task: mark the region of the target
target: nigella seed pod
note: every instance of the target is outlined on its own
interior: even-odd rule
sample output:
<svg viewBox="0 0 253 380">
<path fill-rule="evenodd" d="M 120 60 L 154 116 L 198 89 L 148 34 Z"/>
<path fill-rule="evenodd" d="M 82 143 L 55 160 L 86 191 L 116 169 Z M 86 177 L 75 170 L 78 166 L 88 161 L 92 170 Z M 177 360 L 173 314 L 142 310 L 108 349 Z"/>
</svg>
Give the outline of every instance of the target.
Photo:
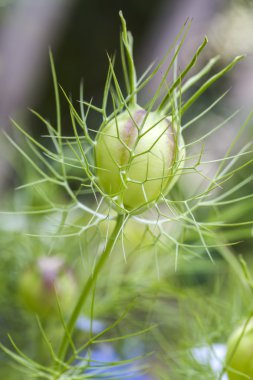
<svg viewBox="0 0 253 380">
<path fill-rule="evenodd" d="M 115 205 L 128 212 L 141 212 L 159 199 L 162 195 L 166 195 L 175 182 L 178 177 L 177 169 L 181 168 L 184 158 L 184 146 L 182 138 L 178 133 L 178 130 L 172 121 L 172 117 L 164 117 L 160 114 L 156 112 L 148 112 L 137 105 L 130 110 L 126 110 L 111 119 L 98 133 L 95 148 L 95 155 L 98 183 L 102 191 L 112 199 Z"/>
<path fill-rule="evenodd" d="M 227 372 L 229 380 L 234 380 L 253 379 L 253 363 L 252 359 L 253 355 L 253 317 L 250 320 L 242 324 L 233 332 L 228 341 L 227 347 L 226 362 Z"/>
<path fill-rule="evenodd" d="M 60 306 L 62 314 L 67 315 L 72 308 L 77 294 L 77 285 L 75 277 L 70 268 L 66 264 L 62 258 L 57 256 L 41 257 L 34 261 L 31 266 L 27 267 L 21 275 L 19 283 L 19 295 L 21 303 L 26 307 L 26 309 L 37 314 L 42 318 L 58 315 Z"/>
</svg>

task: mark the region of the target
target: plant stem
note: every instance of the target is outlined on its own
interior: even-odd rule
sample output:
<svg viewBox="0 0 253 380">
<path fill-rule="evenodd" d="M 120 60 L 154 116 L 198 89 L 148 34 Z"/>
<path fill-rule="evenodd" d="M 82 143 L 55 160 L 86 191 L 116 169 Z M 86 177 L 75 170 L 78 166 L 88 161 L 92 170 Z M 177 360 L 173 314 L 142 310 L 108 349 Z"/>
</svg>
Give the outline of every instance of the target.
<svg viewBox="0 0 253 380">
<path fill-rule="evenodd" d="M 82 308 L 100 272 L 104 266 L 106 262 L 108 257 L 112 251 L 120 233 L 123 225 L 125 216 L 123 215 L 118 215 L 114 229 L 111 235 L 108 240 L 103 252 L 99 258 L 92 273 L 90 275 L 87 281 L 84 286 L 74 309 L 65 330 L 60 346 L 58 357 L 59 361 L 64 361 L 70 342 L 70 338 L 71 336 Z"/>
</svg>

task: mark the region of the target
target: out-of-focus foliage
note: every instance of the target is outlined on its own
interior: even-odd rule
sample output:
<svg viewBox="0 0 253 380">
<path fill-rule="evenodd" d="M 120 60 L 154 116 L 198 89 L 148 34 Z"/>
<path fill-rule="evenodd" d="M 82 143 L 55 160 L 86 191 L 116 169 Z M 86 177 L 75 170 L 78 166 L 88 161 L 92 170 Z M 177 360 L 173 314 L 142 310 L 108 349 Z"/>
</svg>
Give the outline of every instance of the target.
<svg viewBox="0 0 253 380">
<path fill-rule="evenodd" d="M 252 310 L 252 292 L 247 273 L 253 273 L 252 250 L 252 166 L 243 165 L 253 157 L 250 144 L 236 156 L 235 152 L 230 154 L 231 165 L 236 161 L 238 170 L 229 183 L 222 183 L 215 191 L 215 202 L 207 198 L 204 205 L 195 212 L 196 224 L 184 230 L 184 221 L 175 223 L 171 221 L 164 224 L 164 230 L 169 238 L 161 238 L 155 224 L 150 227 L 132 218 L 124 228 L 124 233 L 111 254 L 82 312 L 73 337 L 76 346 L 83 346 L 74 362 L 79 371 L 78 375 L 69 367 L 69 378 L 78 379 L 103 377 L 122 379 L 125 373 L 133 379 L 179 379 L 216 379 L 218 375 L 208 360 L 204 361 L 197 357 L 194 350 L 209 347 L 212 351 L 215 344 L 225 344 L 228 337 L 240 319 L 248 316 Z M 46 303 L 50 300 L 45 290 L 47 286 L 52 287 L 56 277 L 55 267 L 42 274 L 35 263 L 46 257 L 60 258 L 75 284 L 71 296 L 74 302 L 93 268 L 96 260 L 113 228 L 113 222 L 106 220 L 96 224 L 86 209 L 75 209 L 67 221 L 67 207 L 71 200 L 66 191 L 55 183 L 40 181 L 31 166 L 39 160 L 36 151 L 32 151 L 31 162 L 27 162 L 25 155 L 14 155 L 12 162 L 17 175 L 17 190 L 8 192 L 2 196 L 0 210 L 0 339 L 4 347 L 18 354 L 22 368 L 28 371 L 22 374 L 4 352 L 0 353 L 0 378 L 14 380 L 30 380 L 42 370 L 41 378 L 55 379 L 54 374 L 43 372 L 52 361 L 50 348 L 58 347 L 64 328 L 62 324 L 61 298 L 60 291 L 53 308 Z M 78 91 L 81 66 L 88 62 L 91 68 L 83 66 L 84 85 L 89 95 L 95 90 L 95 99 L 99 100 L 102 96 L 99 87 L 105 75 L 100 67 L 101 56 L 87 55 L 98 42 L 110 49 L 116 45 L 116 39 L 109 21 L 110 10 L 105 3 L 90 3 L 98 18 L 95 23 L 86 10 L 87 5 L 85 1 L 81 3 L 69 28 L 78 30 L 78 39 L 70 31 L 56 59 L 56 66 L 61 82 L 67 90 Z M 184 176 L 177 190 L 181 197 L 189 196 L 208 182 L 223 158 L 216 150 L 218 143 L 226 142 L 224 136 L 217 134 L 205 157 L 200 158 L 209 169 L 198 183 L 193 173 Z M 194 139 L 209 132 L 209 126 L 219 125 L 230 113 L 220 105 L 207 118 L 194 122 L 196 133 L 193 137 L 191 128 L 187 134 Z M 78 190 L 78 180 L 84 173 L 70 146 L 64 145 L 64 157 L 68 159 L 67 176 L 74 176 L 69 182 L 72 191 Z M 130 2 L 131 6 L 136 8 L 132 18 L 137 20 L 133 33 L 142 28 L 144 18 L 151 19 L 154 3 Z M 79 195 L 89 209 L 96 210 L 97 202 L 83 188 Z M 51 96 L 45 95 L 43 100 L 46 117 L 55 111 L 55 104 Z M 210 98 L 217 99 L 217 94 L 210 91 L 200 104 L 201 112 L 211 104 Z M 199 243 L 198 226 L 203 232 L 213 263 L 208 256 L 205 245 Z M 177 254 L 174 243 L 182 238 L 186 248 Z M 109 25 L 110 42 L 99 30 L 98 24 L 105 28 Z M 69 116 L 63 116 L 63 130 L 71 131 Z M 48 154 L 44 152 L 42 170 L 47 171 Z M 60 158 L 55 156 L 53 171 L 61 165 Z M 200 156 L 199 151 L 192 149 L 193 162 Z M 224 19 L 221 14 L 217 28 L 222 31 Z M 222 374 L 223 358 L 218 358 L 219 366 L 218 372 Z M 89 19 L 89 26 L 83 21 L 85 11 Z M 40 300 L 41 309 L 33 305 L 36 299 Z M 186 114 L 185 124 L 195 116 Z M 97 364 L 102 361 L 107 363 L 98 369 Z M 155 216 L 150 212 L 145 217 L 151 219 Z M 20 147 L 25 149 L 23 141 L 19 139 Z M 68 52 L 64 52 L 65 42 L 69 47 Z M 40 122 L 33 120 L 32 125 L 38 126 Z M 233 21 L 232 9 L 227 11 Z M 248 264 L 239 260 L 241 254 Z M 29 280 L 22 284 L 28 272 Z M 95 34 L 90 35 L 91 23 Z M 48 135 L 46 146 L 51 148 Z M 39 128 L 46 133 L 42 122 Z M 215 152 L 213 157 L 208 156 L 211 150 Z M 82 59 L 77 59 L 80 48 Z M 42 368 L 37 368 L 37 362 L 41 363 Z M 73 77 L 76 70 L 79 79 Z M 46 309 L 47 315 L 39 314 Z M 96 82 L 93 88 L 89 81 Z M 104 60 L 103 49 L 99 48 Z M 161 206 L 161 214 L 165 213 Z M 13 346 L 18 347 L 18 353 Z M 34 182 L 33 186 L 26 185 Z"/>
</svg>

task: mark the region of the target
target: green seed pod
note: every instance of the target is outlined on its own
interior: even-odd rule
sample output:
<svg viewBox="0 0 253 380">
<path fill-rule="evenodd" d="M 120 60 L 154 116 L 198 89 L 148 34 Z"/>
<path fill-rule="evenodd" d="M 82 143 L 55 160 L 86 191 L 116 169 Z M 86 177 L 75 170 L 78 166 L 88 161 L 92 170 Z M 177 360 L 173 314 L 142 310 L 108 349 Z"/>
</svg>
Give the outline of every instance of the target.
<svg viewBox="0 0 253 380">
<path fill-rule="evenodd" d="M 115 205 L 124 211 L 137 213 L 141 212 L 159 199 L 162 195 L 166 195 L 171 188 L 175 183 L 179 175 L 178 170 L 182 167 L 184 159 L 184 146 L 182 137 L 178 134 L 178 130 L 170 117 L 165 118 L 160 114 L 153 112 L 148 113 L 139 106 L 135 106 L 133 109 L 124 111 L 111 120 L 98 134 L 95 147 L 95 155 L 98 183 L 104 193 L 112 199 Z"/>
<path fill-rule="evenodd" d="M 41 317 L 45 317 L 57 315 L 58 311 L 58 303 L 63 315 L 67 315 L 71 310 L 74 304 L 75 299 L 77 295 L 77 285 L 72 271 L 68 268 L 60 257 L 53 256 L 51 257 L 42 257 L 37 260 L 28 268 L 22 273 L 19 283 L 19 294 L 22 304 L 29 310 L 37 314 Z"/>
<path fill-rule="evenodd" d="M 227 347 L 226 361 L 227 369 L 229 380 L 238 380 L 249 379 L 253 378 L 253 317 L 249 322 L 245 328 L 245 322 L 240 326 L 236 329 L 229 339 Z"/>
</svg>

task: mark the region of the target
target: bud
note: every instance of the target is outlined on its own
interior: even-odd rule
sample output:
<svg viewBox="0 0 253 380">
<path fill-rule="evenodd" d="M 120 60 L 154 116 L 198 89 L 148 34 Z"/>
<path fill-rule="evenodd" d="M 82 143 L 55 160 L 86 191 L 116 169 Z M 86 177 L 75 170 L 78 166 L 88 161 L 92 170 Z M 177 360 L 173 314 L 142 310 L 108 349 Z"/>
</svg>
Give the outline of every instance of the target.
<svg viewBox="0 0 253 380">
<path fill-rule="evenodd" d="M 21 276 L 19 286 L 19 293 L 22 302 L 27 309 L 37 314 L 41 317 L 45 317 L 55 315 L 58 313 L 58 303 L 62 314 L 67 314 L 71 311 L 77 295 L 77 285 L 73 273 L 65 264 L 62 258 L 55 256 L 50 257 L 42 257 L 36 260 L 30 267 L 25 270 Z"/>
<path fill-rule="evenodd" d="M 113 199 L 114 204 L 125 211 L 139 213 L 151 205 L 164 195 L 164 197 L 175 183 L 179 175 L 176 173 L 182 166 L 184 158 L 184 145 L 181 135 L 178 135 L 178 129 L 173 121 L 171 117 L 165 117 L 156 112 L 148 112 L 136 105 L 133 109 L 124 111 L 115 117 L 104 126 L 98 133 L 95 149 L 95 154 L 98 182 L 101 189 L 104 193 Z"/>
<path fill-rule="evenodd" d="M 238 380 L 249 379 L 253 378 L 253 322 L 253 318 L 248 322 L 245 328 L 245 322 L 240 326 L 236 329 L 229 339 L 226 357 L 227 372 L 228 374 L 229 380 Z"/>
</svg>

